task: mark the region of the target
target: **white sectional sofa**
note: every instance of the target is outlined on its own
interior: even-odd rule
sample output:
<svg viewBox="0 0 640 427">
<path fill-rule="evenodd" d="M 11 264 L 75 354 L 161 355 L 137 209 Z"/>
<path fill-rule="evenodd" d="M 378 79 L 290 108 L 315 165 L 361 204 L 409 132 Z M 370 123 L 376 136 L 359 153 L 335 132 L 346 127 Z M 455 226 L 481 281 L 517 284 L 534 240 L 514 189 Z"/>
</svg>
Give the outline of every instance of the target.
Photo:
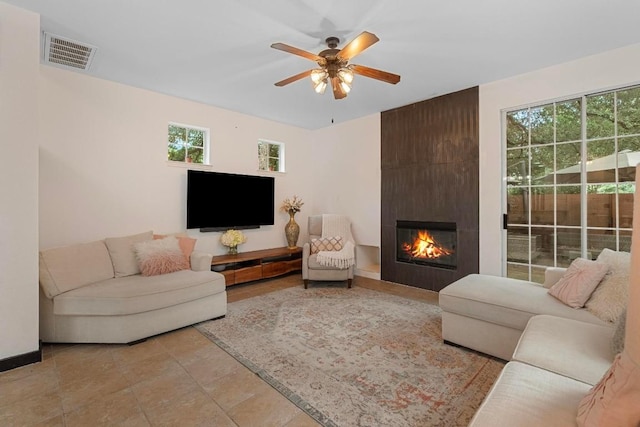
<svg viewBox="0 0 640 427">
<path fill-rule="evenodd" d="M 142 276 L 137 268 L 132 245 L 139 240 L 151 240 L 152 232 L 137 235 L 73 245 L 40 251 L 40 337 L 42 341 L 52 343 L 127 343 L 210 319 L 226 315 L 227 303 L 224 275 L 211 271 L 211 255 L 195 251 L 190 256 L 190 269 L 152 276 Z"/>
<path fill-rule="evenodd" d="M 630 253 L 604 249 L 595 263 L 588 260 L 575 260 L 570 271 L 560 268 L 547 269 L 544 284 L 493 276 L 473 274 L 456 281 L 440 292 L 440 305 L 442 309 L 442 336 L 445 341 L 495 356 L 508 362 L 469 425 L 474 427 L 505 426 L 513 427 L 556 426 L 577 426 L 578 404 L 603 377 L 612 364 L 617 352 L 621 351 L 622 328 L 624 324 L 624 308 L 627 304 L 630 268 Z"/>
<path fill-rule="evenodd" d="M 539 315 L 531 318 L 523 333 L 511 360 L 505 367 L 470 423 L 474 427 L 503 427 L 575 426 L 579 402 L 602 377 L 611 365 L 615 356 L 610 345 L 615 328 L 608 325 L 600 325 L 547 315 Z"/>
<path fill-rule="evenodd" d="M 533 282 L 494 276 L 475 274 L 468 275 L 444 288 L 439 294 L 439 303 L 442 310 L 442 335 L 444 340 L 506 360 L 510 359 L 529 319 L 536 315 L 545 314 L 601 325 L 609 325 L 585 309 L 573 309 L 548 294 L 548 289 L 561 277 L 565 270 L 560 268 L 548 269 L 544 286 Z"/>
</svg>

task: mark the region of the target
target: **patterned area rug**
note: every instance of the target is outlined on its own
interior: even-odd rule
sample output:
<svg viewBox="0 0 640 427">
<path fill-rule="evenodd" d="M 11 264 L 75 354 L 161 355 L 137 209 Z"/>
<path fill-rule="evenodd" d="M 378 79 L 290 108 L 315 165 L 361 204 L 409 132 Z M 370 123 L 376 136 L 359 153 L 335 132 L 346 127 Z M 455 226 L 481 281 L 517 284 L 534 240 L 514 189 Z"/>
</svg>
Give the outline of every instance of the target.
<svg viewBox="0 0 640 427">
<path fill-rule="evenodd" d="M 442 344 L 440 310 L 437 306 L 358 287 L 352 289 L 328 287 L 298 288 L 287 289 L 229 304 L 226 318 L 202 323 L 196 327 L 227 352 L 261 377 L 324 426 L 466 426 L 502 368 L 502 362 L 463 349 Z"/>
</svg>

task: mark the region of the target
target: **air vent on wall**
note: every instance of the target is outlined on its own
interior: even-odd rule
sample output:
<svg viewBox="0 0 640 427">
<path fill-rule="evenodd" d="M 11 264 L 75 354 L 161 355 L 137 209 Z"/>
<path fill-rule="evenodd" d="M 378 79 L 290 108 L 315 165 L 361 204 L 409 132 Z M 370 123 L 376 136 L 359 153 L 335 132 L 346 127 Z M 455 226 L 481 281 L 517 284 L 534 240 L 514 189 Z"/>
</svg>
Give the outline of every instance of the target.
<svg viewBox="0 0 640 427">
<path fill-rule="evenodd" d="M 93 46 L 45 32 L 44 35 L 44 62 L 50 64 L 58 66 L 74 68 L 74 69 L 87 71 L 90 67 L 94 55 L 97 48 Z"/>
</svg>

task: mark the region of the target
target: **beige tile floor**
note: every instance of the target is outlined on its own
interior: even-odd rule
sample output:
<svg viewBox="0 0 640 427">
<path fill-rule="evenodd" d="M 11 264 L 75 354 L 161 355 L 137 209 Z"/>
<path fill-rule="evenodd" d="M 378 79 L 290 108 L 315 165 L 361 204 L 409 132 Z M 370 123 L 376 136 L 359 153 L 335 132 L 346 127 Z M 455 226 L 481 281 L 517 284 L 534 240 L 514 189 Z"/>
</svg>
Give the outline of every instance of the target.
<svg viewBox="0 0 640 427">
<path fill-rule="evenodd" d="M 316 422 L 254 374 L 198 332 L 193 326 L 154 337 L 135 345 L 44 345 L 43 362 L 0 373 L 0 426 L 84 426 L 111 425 L 134 426 L 282 426 L 293 427 L 318 426 Z M 293 286 L 302 286 L 301 275 L 293 274 L 282 278 L 228 288 L 228 300 L 231 302 Z M 437 303 L 437 293 L 357 276 L 353 284 L 401 296 Z"/>
</svg>

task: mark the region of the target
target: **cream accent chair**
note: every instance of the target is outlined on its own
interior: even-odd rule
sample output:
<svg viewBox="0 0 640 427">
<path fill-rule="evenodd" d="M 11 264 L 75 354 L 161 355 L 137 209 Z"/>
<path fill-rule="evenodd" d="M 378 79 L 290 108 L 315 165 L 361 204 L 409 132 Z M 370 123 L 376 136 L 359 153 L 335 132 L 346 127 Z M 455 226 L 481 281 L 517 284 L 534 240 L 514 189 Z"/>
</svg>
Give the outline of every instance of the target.
<svg viewBox="0 0 640 427">
<path fill-rule="evenodd" d="M 308 217 L 308 224 L 309 242 L 305 243 L 303 247 L 302 273 L 304 284 L 304 288 L 307 289 L 309 281 L 347 281 L 347 287 L 351 289 L 354 272 L 354 267 L 352 266 L 346 269 L 338 269 L 334 267 L 330 267 L 321 265 L 317 262 L 317 254 L 311 254 L 311 250 L 310 243 L 311 239 L 322 237 L 322 214 Z"/>
</svg>

